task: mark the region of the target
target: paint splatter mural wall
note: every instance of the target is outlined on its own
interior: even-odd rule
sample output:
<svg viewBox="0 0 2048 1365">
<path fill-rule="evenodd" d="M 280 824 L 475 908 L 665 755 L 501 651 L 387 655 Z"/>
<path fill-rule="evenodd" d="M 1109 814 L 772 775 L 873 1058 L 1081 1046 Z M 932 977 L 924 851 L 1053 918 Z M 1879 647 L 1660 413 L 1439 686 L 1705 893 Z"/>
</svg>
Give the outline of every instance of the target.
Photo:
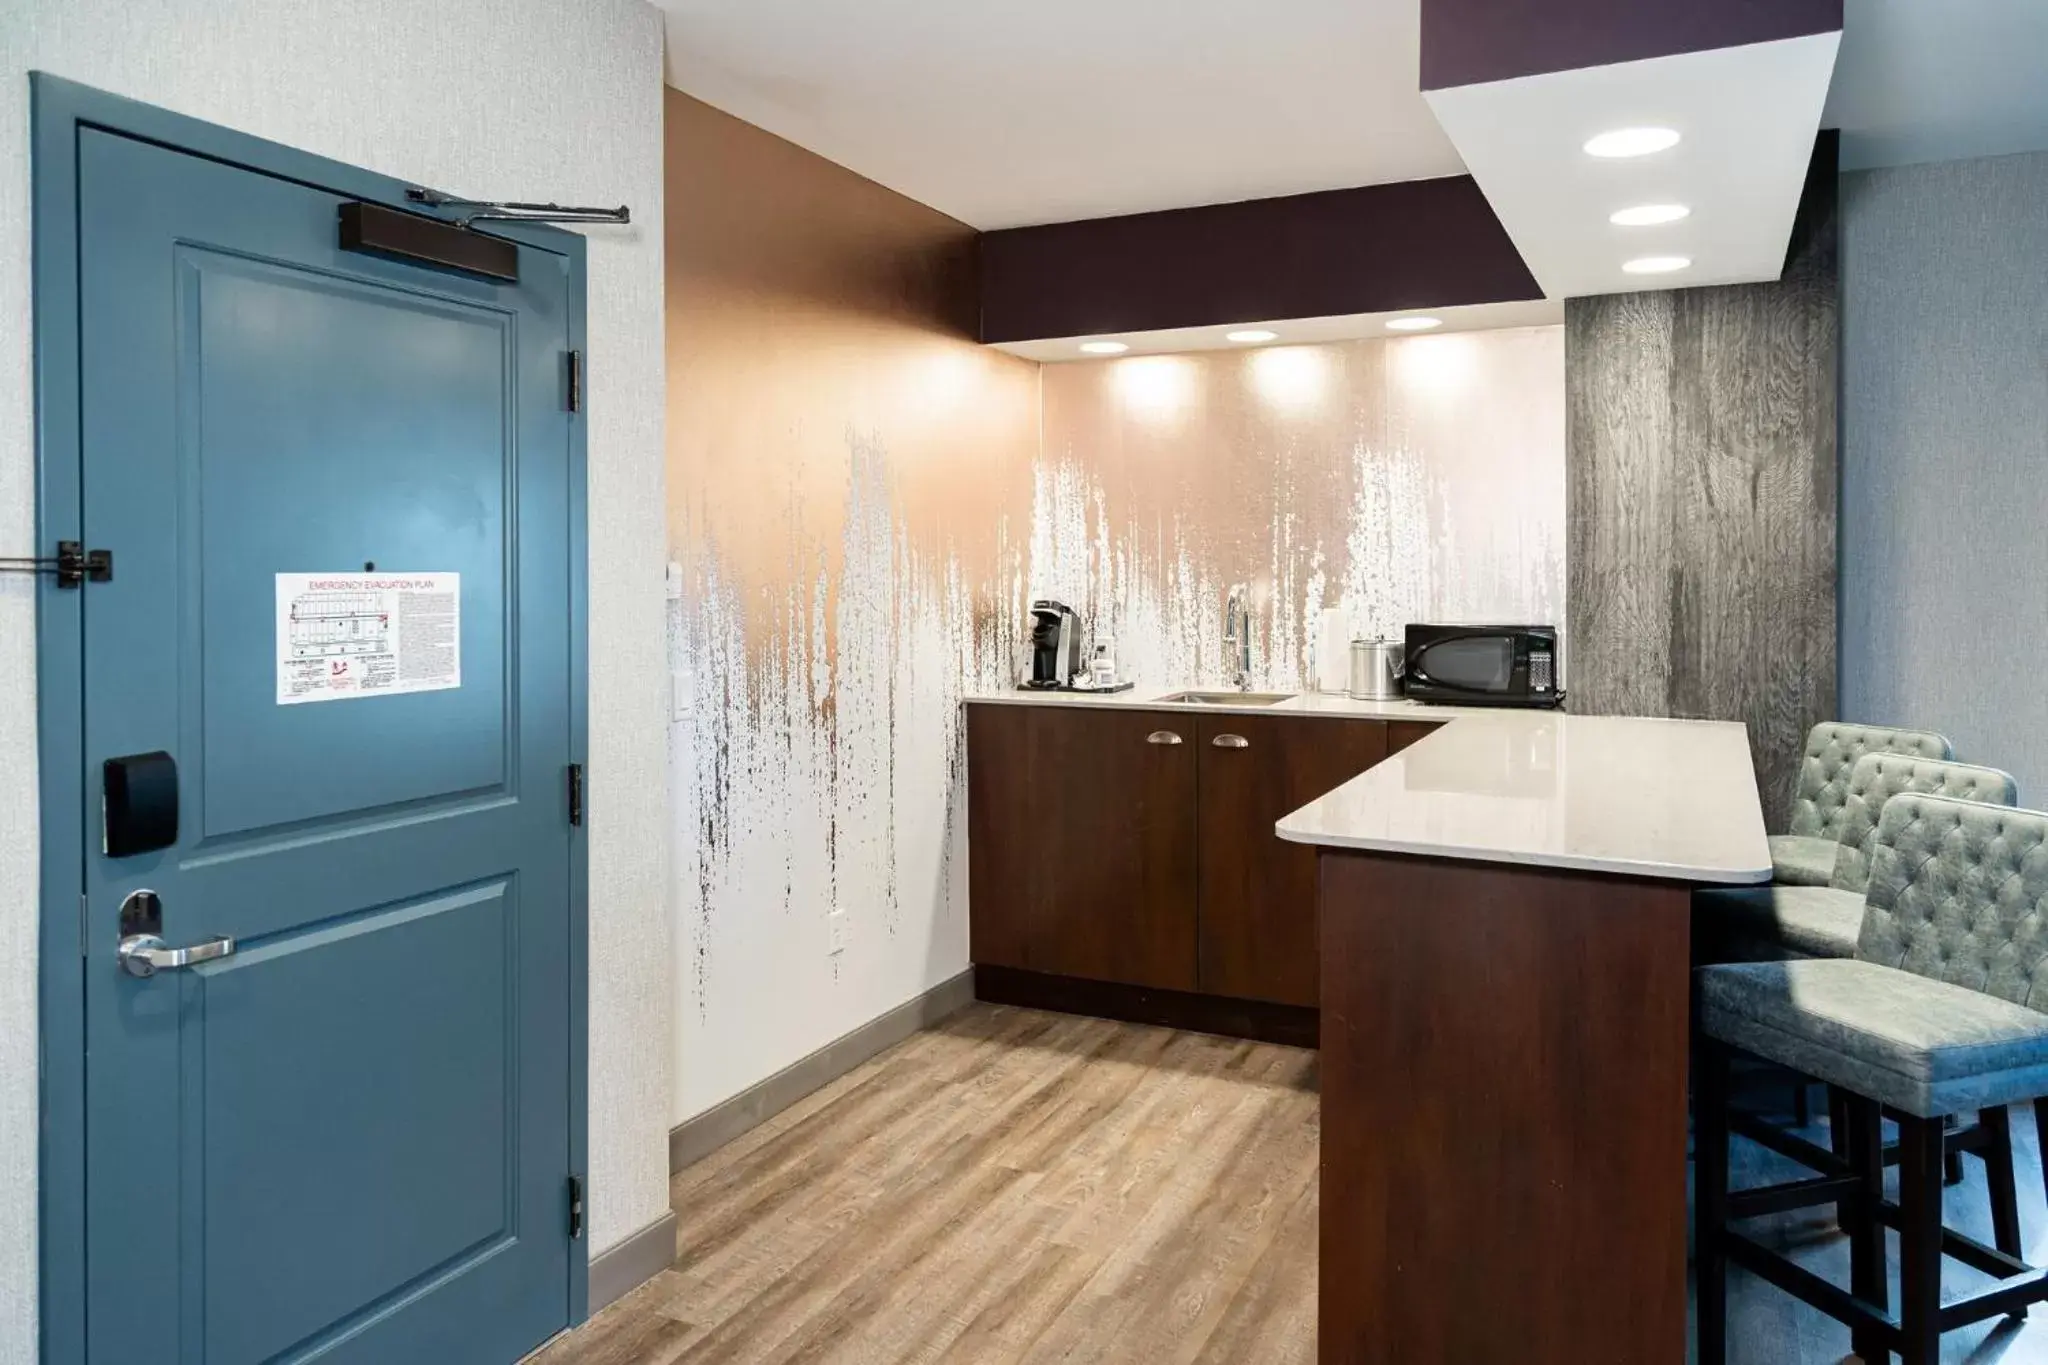
<svg viewBox="0 0 2048 1365">
<path fill-rule="evenodd" d="M 1248 584 L 1259 607 L 1253 661 L 1260 685 L 1292 690 L 1310 684 L 1315 623 L 1323 607 L 1342 607 L 1356 632 L 1398 635 L 1405 622 L 1491 620 L 1563 624 L 1563 346 L 1559 327 L 1194 353 L 1044 367 L 1042 454 L 1035 467 L 1026 587 L 1072 605 L 1099 630 L 1113 630 L 1124 672 L 1151 684 L 1220 684 L 1228 681 L 1222 608 L 1231 584 Z"/>
<path fill-rule="evenodd" d="M 1015 681 L 1033 596 L 1061 597 L 1115 637 L 1126 671 L 1151 684 L 1223 681 L 1222 600 L 1229 583 L 1251 583 L 1261 604 L 1256 666 L 1265 684 L 1300 686 L 1318 610 L 1343 604 L 1361 629 L 1394 629 L 1407 619 L 1507 618 L 1562 622 L 1564 459 L 1562 337 L 1557 328 L 1038 367 L 973 345 L 972 233 L 957 223 L 671 90 L 668 95 L 669 520 L 682 591 L 670 610 L 679 970 L 676 1120 L 692 1117 L 966 968 L 967 934 L 960 697 Z"/>
</svg>

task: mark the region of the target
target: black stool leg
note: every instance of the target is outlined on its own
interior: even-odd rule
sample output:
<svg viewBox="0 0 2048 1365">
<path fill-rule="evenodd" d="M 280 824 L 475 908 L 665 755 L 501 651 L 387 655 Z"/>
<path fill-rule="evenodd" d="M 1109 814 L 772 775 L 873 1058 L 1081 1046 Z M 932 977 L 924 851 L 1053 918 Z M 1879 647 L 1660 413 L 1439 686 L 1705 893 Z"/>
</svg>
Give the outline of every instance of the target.
<svg viewBox="0 0 2048 1365">
<path fill-rule="evenodd" d="M 2018 1259 L 2023 1253 L 2008 1108 L 1995 1105 L 1980 1112 L 1979 1121 L 1990 1138 L 1981 1155 L 1985 1165 L 1995 1245 L 2001 1251 Z"/>
<path fill-rule="evenodd" d="M 1803 1130 L 1810 1126 L 1812 1119 L 1810 1100 L 1810 1088 L 1812 1083 L 1803 1075 L 1795 1079 L 1792 1108 L 1795 1128 Z"/>
<path fill-rule="evenodd" d="M 1830 1088 L 1831 1107 L 1841 1114 L 1845 1154 L 1860 1181 L 1860 1198 L 1844 1203 L 1849 1215 L 1843 1225 L 1851 1237 L 1851 1293 L 1857 1298 L 1881 1310 L 1889 1304 L 1885 1228 L 1876 1213 L 1884 1198 L 1882 1109 L 1876 1101 Z M 1881 1365 L 1890 1358 L 1885 1344 L 1856 1333 L 1851 1340 L 1856 1355 L 1868 1365 Z"/>
<path fill-rule="evenodd" d="M 1960 1152 L 1950 1150 L 1946 1153 L 1943 1164 L 1944 1180 L 1945 1185 L 1952 1186 L 1961 1184 L 1966 1179 Z M 1961 1126 L 1956 1116 L 1950 1116 L 1943 1121 L 1945 1131 L 1954 1131 Z"/>
<path fill-rule="evenodd" d="M 1697 1047 L 1694 1116 L 1695 1146 L 1695 1206 L 1694 1210 L 1697 1365 L 1726 1365 L 1726 1264 L 1722 1236 L 1727 1220 L 1729 1133 L 1728 1105 L 1729 1057 L 1726 1048 L 1711 1039 L 1701 1038 Z"/>
<path fill-rule="evenodd" d="M 2048 1188 L 2048 1098 L 2038 1098 L 2033 1103 L 2037 1135 L 2037 1156 L 2039 1156 L 2044 1178 L 2044 1188 Z"/>
<path fill-rule="evenodd" d="M 1900 1143 L 1899 1189 L 1901 1268 L 1900 1356 L 1904 1365 L 1939 1365 L 1940 1330 L 1944 1124 L 1941 1119 L 1901 1116 L 1898 1120 Z"/>
<path fill-rule="evenodd" d="M 1838 1087 L 1829 1084 L 1826 1088 L 1829 1114 L 1829 1145 L 1833 1154 L 1860 1170 L 1860 1166 L 1855 1166 L 1856 1154 L 1851 1132 L 1851 1097 Z M 1854 1212 L 1846 1200 L 1836 1205 L 1837 1225 L 1847 1231 Z"/>
</svg>

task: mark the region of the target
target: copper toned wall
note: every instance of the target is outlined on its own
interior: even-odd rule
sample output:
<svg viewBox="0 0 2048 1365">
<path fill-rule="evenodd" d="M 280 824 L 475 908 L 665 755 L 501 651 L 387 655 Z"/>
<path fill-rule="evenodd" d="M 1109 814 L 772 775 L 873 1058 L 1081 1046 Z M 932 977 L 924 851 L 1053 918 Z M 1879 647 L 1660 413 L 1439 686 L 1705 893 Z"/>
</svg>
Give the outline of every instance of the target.
<svg viewBox="0 0 2048 1365">
<path fill-rule="evenodd" d="M 671 89 L 666 103 L 670 540 L 685 581 L 668 629 L 680 713 L 671 728 L 679 913 L 678 1120 L 703 1110 L 962 969 L 966 953 L 963 836 L 950 819 L 959 767 L 958 702 L 964 689 L 997 685 L 1016 626 L 1006 576 L 1026 539 L 1038 433 L 1038 367 L 975 344 L 971 229 Z M 826 913 L 843 911 L 844 950 L 832 956 Z"/>
<path fill-rule="evenodd" d="M 678 1120 L 703 1112 L 967 966 L 960 697 L 1015 681 L 1031 597 L 1060 596 L 1118 635 L 1125 663 L 1148 684 L 1222 681 L 1221 611 L 1227 584 L 1250 582 L 1260 598 L 1259 677 L 1297 686 L 1310 624 L 1321 605 L 1351 603 L 1362 627 L 1441 617 L 1562 618 L 1563 346 L 1557 329 L 1037 366 L 973 345 L 972 233 L 960 224 L 672 91 L 667 103 L 669 525 L 683 580 L 668 626 L 679 707 L 671 732 L 679 922 Z"/>
</svg>

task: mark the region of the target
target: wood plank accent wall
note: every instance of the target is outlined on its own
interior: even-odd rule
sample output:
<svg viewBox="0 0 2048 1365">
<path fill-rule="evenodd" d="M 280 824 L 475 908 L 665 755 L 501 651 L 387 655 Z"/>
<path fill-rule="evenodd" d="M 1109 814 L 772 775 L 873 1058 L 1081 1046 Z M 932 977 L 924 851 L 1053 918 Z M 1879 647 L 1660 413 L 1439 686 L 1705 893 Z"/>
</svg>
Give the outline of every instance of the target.
<svg viewBox="0 0 2048 1365">
<path fill-rule="evenodd" d="M 1575 712 L 1742 720 L 1748 724 L 1770 828 L 1783 828 L 1806 728 L 1837 713 L 1836 610 L 1838 290 L 1836 136 L 1824 132 L 1816 150 L 1784 276 L 1778 282 L 1571 299 L 1566 306 L 1568 525 L 1567 578 L 1574 628 L 1567 644 L 1571 706 Z"/>
</svg>

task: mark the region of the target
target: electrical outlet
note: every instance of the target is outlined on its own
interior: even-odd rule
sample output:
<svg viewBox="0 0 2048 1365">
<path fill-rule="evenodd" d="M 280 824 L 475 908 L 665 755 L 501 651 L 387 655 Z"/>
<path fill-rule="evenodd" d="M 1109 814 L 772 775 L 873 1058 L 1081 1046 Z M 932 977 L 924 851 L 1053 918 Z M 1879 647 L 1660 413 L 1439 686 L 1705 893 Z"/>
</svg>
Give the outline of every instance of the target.
<svg viewBox="0 0 2048 1365">
<path fill-rule="evenodd" d="M 679 722 L 689 719 L 692 710 L 694 698 L 694 685 L 691 672 L 679 668 L 671 673 L 671 720 Z"/>
<path fill-rule="evenodd" d="M 828 955 L 835 956 L 843 953 L 846 947 L 847 914 L 842 910 L 832 912 L 827 916 L 828 938 Z"/>
</svg>

